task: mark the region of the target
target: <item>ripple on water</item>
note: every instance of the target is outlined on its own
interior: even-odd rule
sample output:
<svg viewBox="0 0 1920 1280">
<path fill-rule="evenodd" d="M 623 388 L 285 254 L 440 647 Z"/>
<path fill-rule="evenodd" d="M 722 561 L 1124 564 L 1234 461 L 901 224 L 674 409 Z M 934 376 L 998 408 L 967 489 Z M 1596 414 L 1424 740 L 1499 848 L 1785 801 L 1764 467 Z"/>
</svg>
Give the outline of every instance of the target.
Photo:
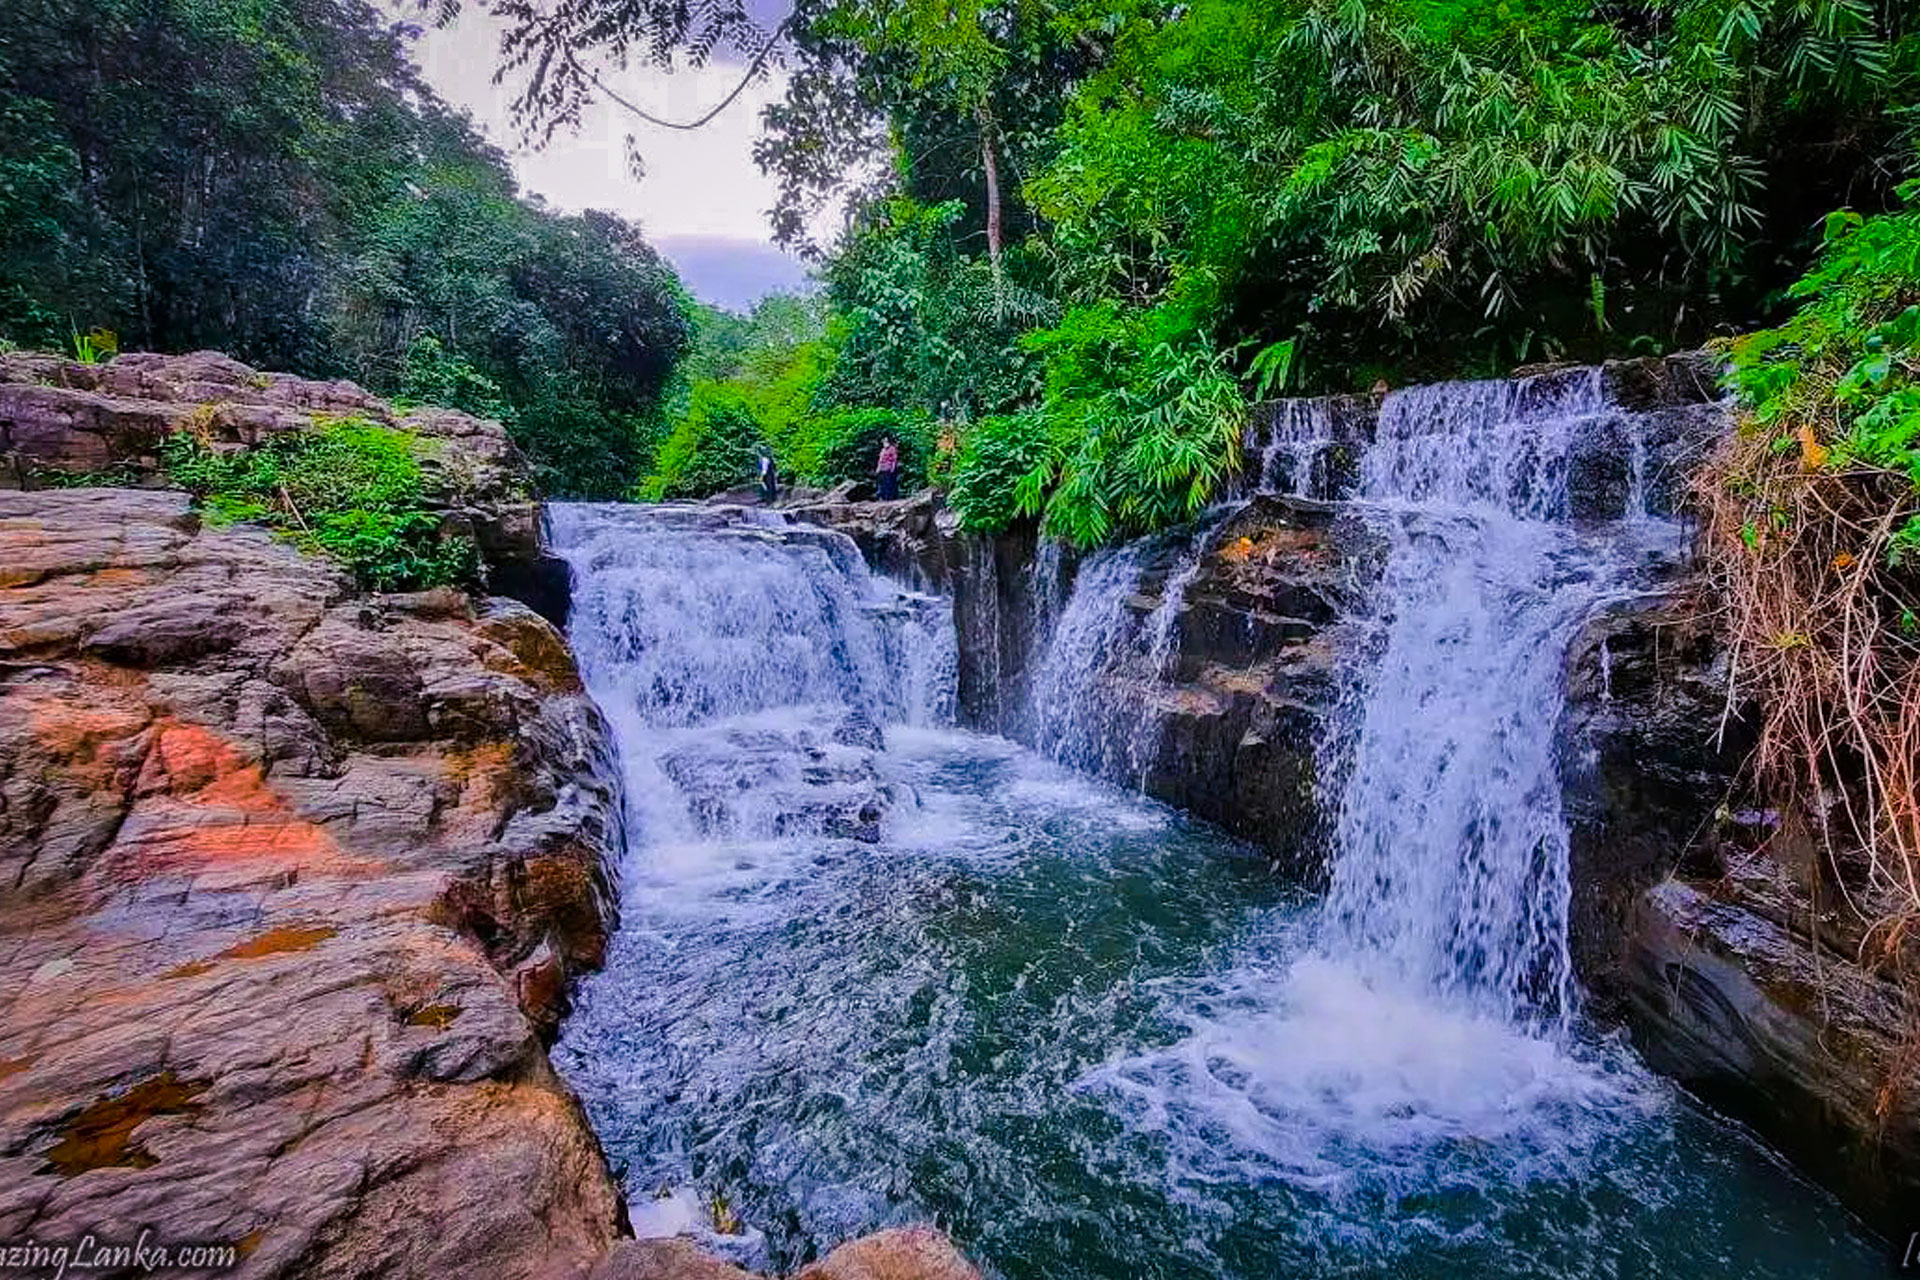
<svg viewBox="0 0 1920 1280">
<path fill-rule="evenodd" d="M 1288 895 L 1244 849 L 1136 798 L 1084 781 L 996 740 L 929 732 L 896 737 L 884 767 L 917 795 L 878 846 L 826 841 L 699 843 L 642 850 L 607 970 L 587 982 L 558 1052 L 636 1200 L 678 1192 L 644 1220 L 679 1231 L 717 1189 L 761 1236 L 709 1239 L 751 1263 L 784 1265 L 878 1223 L 936 1218 L 1006 1277 L 1369 1275 L 1873 1275 L 1881 1263 L 1840 1211 L 1733 1133 L 1703 1118 L 1612 1043 L 1559 1045 L 1467 1008 L 1450 1008 L 1325 954 L 1310 905 Z"/>
</svg>

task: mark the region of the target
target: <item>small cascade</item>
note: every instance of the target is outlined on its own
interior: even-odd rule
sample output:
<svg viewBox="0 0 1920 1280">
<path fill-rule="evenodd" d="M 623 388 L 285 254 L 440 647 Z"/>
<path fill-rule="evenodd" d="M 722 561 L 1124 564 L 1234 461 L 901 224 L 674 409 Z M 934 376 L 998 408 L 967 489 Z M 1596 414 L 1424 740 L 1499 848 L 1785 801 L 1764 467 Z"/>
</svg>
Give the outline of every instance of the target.
<svg viewBox="0 0 1920 1280">
<path fill-rule="evenodd" d="M 1235 507 L 1217 509 L 1170 551 L 1166 540 L 1144 540 L 1096 553 L 1081 565 L 1066 602 L 1045 633 L 1043 657 L 1031 689 L 1028 722 L 1033 744 L 1060 763 L 1142 790 L 1159 751 L 1165 716 L 1160 696 L 1170 679 L 1188 590 L 1199 575 L 1214 532 Z M 1154 573 L 1160 573 L 1157 601 L 1149 609 L 1144 606 Z"/>
<path fill-rule="evenodd" d="M 1637 417 L 1628 417 L 1627 422 L 1628 446 L 1628 482 L 1623 518 L 1630 523 L 1642 522 L 1650 518 L 1648 491 L 1648 449 L 1643 425 Z"/>
<path fill-rule="evenodd" d="M 1314 498 L 1334 497 L 1338 479 L 1333 473 L 1336 459 L 1333 418 L 1327 400 L 1318 398 L 1281 401 L 1267 407 L 1269 412 L 1250 426 L 1243 445 L 1246 468 L 1243 482 L 1255 492 Z"/>
<path fill-rule="evenodd" d="M 1563 665 L 1572 634 L 1601 602 L 1632 588 L 1636 566 L 1650 546 L 1676 546 L 1673 527 L 1648 523 L 1637 494 L 1621 523 L 1582 532 L 1569 522 L 1568 475 L 1576 444 L 1618 415 L 1604 398 L 1598 369 L 1518 381 L 1439 385 L 1393 392 L 1382 406 L 1376 441 L 1363 460 L 1359 500 L 1388 541 L 1389 553 L 1373 606 L 1378 657 L 1350 689 L 1331 753 L 1346 780 L 1339 810 L 1327 916 L 1339 949 L 1373 977 L 1433 993 L 1508 1022 L 1565 1027 L 1576 1006 L 1567 938 L 1568 847 L 1553 734 L 1564 704 Z"/>
<path fill-rule="evenodd" d="M 887 724 L 937 724 L 952 716 L 956 642 L 945 603 L 892 588 L 871 576 L 851 540 L 838 533 L 791 525 L 773 513 L 694 508 L 553 504 L 548 514 L 551 542 L 572 568 L 577 587 L 568 631 L 590 692 L 607 716 L 625 767 L 629 828 L 645 841 L 854 832 L 869 779 L 857 753 Z"/>
<path fill-rule="evenodd" d="M 1120 732 L 1124 721 L 1111 688 L 1135 652 L 1140 632 L 1138 614 L 1131 607 L 1150 545 L 1142 542 L 1100 551 L 1081 563 L 1070 596 L 1058 616 L 1030 690 L 1029 723 L 1036 747 L 1062 764 L 1104 777 L 1129 778 L 1138 774 L 1130 733 Z"/>
</svg>

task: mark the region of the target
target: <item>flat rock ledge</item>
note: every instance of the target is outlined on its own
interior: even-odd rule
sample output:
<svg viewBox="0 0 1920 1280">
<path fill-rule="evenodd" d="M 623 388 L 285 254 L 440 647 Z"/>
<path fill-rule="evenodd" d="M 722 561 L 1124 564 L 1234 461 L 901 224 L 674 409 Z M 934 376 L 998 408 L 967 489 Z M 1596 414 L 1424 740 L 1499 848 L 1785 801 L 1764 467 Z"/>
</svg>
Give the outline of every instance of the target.
<svg viewBox="0 0 1920 1280">
<path fill-rule="evenodd" d="M 255 527 L 203 527 L 181 493 L 134 487 L 0 491 L 0 1240 L 55 1242 L 79 1238 L 233 1243 L 240 1277 L 718 1275 L 724 1270 L 634 1271 L 636 1250 L 692 1257 L 691 1246 L 626 1243 L 620 1196 L 584 1115 L 546 1057 L 574 975 L 599 963 L 615 911 L 605 872 L 619 853 L 617 774 L 603 720 L 585 695 L 562 635 L 523 604 L 446 590 L 391 596 L 358 595 L 342 572 Z M 936 1280 L 973 1274 L 942 1239 L 918 1232 L 847 1245 L 810 1273 L 818 1280 Z"/>
<path fill-rule="evenodd" d="M 187 354 L 129 353 L 100 364 L 85 364 L 44 353 L 0 353 L 0 489 L 51 489 L 87 480 L 119 486 L 165 487 L 159 452 L 167 435 L 187 430 L 221 450 L 244 449 L 348 417 L 407 430 L 426 444 L 422 462 L 448 524 L 471 532 L 481 552 L 490 590 L 523 599 L 545 615 L 563 621 L 565 568 L 540 548 L 538 497 L 526 462 L 500 423 L 426 405 L 406 411 L 347 381 L 318 381 L 259 371 L 216 351 Z"/>
</svg>

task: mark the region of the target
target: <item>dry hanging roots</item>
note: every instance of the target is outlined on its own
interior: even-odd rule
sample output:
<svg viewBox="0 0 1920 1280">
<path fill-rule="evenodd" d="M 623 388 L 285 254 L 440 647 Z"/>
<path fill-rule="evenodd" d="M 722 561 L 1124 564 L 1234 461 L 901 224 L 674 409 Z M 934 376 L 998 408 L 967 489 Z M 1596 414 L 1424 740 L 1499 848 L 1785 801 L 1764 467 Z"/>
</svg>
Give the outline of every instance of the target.
<svg viewBox="0 0 1920 1280">
<path fill-rule="evenodd" d="M 1724 601 L 1732 652 L 1733 698 L 1758 704 L 1761 720 L 1754 779 L 1772 799 L 1806 813 L 1824 838 L 1828 862 L 1857 913 L 1870 924 L 1867 961 L 1896 957 L 1920 917 L 1920 796 L 1920 572 L 1894 562 L 1895 536 L 1917 509 L 1909 478 L 1884 469 L 1835 463 L 1806 430 L 1799 451 L 1781 451 L 1764 432 L 1743 430 L 1724 442 L 1696 480 L 1709 570 Z"/>
</svg>

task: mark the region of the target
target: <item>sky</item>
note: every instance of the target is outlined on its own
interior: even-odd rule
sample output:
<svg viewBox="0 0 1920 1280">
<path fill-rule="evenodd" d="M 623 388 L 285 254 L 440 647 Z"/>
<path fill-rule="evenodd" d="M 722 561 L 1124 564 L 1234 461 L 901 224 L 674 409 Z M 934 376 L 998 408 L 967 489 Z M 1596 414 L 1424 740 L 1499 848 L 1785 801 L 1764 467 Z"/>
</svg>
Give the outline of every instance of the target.
<svg viewBox="0 0 1920 1280">
<path fill-rule="evenodd" d="M 444 100 L 468 110 L 493 143 L 509 153 L 522 188 L 562 210 L 605 209 L 638 222 L 655 248 L 671 261 L 690 290 L 703 301 L 743 312 L 767 292 L 808 288 L 806 265 L 773 245 L 767 215 L 777 195 L 773 181 L 760 173 L 750 157 L 762 107 L 784 95 L 785 79 L 778 73 L 748 89 L 712 122 L 697 131 L 673 131 L 650 124 L 607 102 L 588 109 L 576 134 L 559 134 L 541 150 L 521 146 L 511 119 L 512 86 L 495 86 L 499 23 L 470 4 L 450 27 L 427 30 L 414 47 L 426 80 Z M 703 68 L 667 72 L 635 67 L 608 80 L 616 90 L 653 114 L 669 119 L 695 119 L 725 98 L 744 74 L 742 62 L 714 62 Z M 625 139 L 633 136 L 647 171 L 637 182 L 627 170 Z"/>
</svg>

